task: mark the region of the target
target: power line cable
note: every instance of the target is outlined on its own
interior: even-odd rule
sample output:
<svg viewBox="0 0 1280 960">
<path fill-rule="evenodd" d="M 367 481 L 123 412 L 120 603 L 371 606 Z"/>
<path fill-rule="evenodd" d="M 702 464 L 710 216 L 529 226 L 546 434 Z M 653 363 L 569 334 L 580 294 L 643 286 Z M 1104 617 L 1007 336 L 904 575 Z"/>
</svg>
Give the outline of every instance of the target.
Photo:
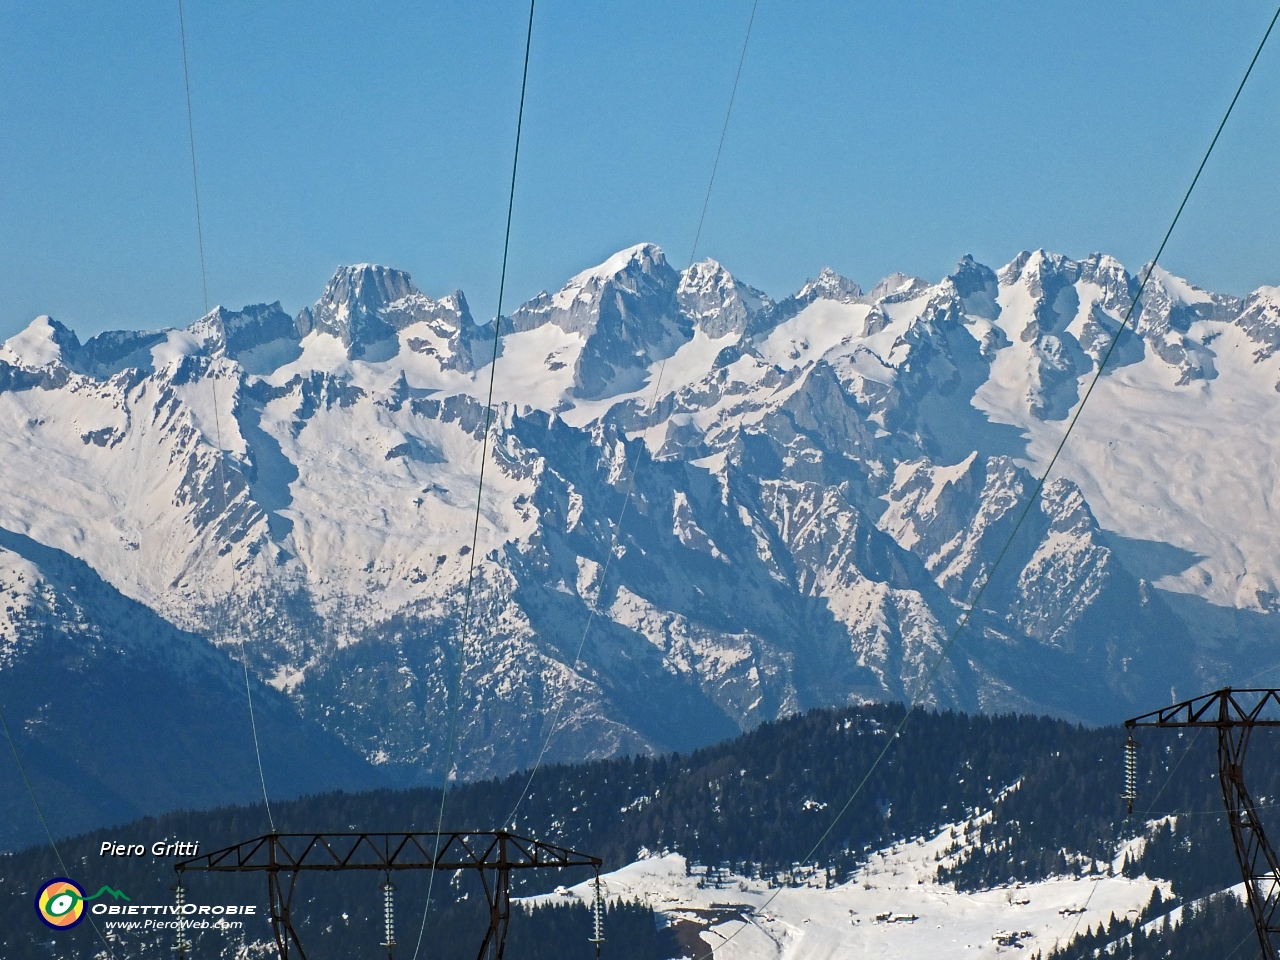
<svg viewBox="0 0 1280 960">
<path fill-rule="evenodd" d="M 1223 960 L 1232 960 L 1240 950 L 1249 940 L 1257 935 L 1255 930 L 1250 930 L 1231 952 Z M 1262 955 L 1260 950 L 1259 956 L 1260 960 L 1263 960 Z"/>
<path fill-rule="evenodd" d="M 251 726 L 251 732 L 264 803 L 271 832 L 275 834 L 276 828 L 266 785 L 247 659 L 247 653 L 242 631 L 236 628 L 235 633 L 238 644 Z M 222 498 L 222 515 L 226 515 L 229 509 L 229 501 L 225 476 L 224 455 L 221 443 L 217 401 L 217 376 L 213 369 L 214 360 L 210 360 L 211 388 L 214 398 L 213 408 L 214 412 L 217 467 Z M 234 599 L 236 592 L 236 570 L 233 560 L 232 565 L 230 599 Z"/>
<path fill-rule="evenodd" d="M 1173 767 L 1141 818 L 1144 823 L 1148 822 L 1158 800 L 1172 780 L 1177 771 L 1189 755 L 1204 728 L 1198 727 L 1177 763 Z M 1180 817 L 1184 816 L 1227 815 L 1225 810 L 1204 810 L 1202 811 L 1171 811 L 1165 815 Z M 1095 881 L 1083 907 L 1087 909 L 1102 878 L 1098 877 Z M 1272 666 L 1257 672 L 1242 682 L 1246 683 L 1276 667 Z M 1074 940 L 1083 911 L 1077 918 L 1076 923 L 1068 939 L 1068 943 Z M 1280 806 L 1280 804 L 1257 805 L 1256 809 L 1265 809 Z"/>
<path fill-rule="evenodd" d="M 191 92 L 189 74 L 184 12 L 182 0 L 177 0 L 181 41 L 189 136 L 198 243 L 203 294 L 204 309 L 207 315 L 209 308 L 209 300 L 204 250 L 201 211 L 199 194 Z"/>
<path fill-rule="evenodd" d="M 970 605 L 963 613 L 936 660 L 924 677 L 924 681 L 913 696 L 903 717 L 849 798 L 836 814 L 828 827 L 800 862 L 808 863 L 833 831 L 892 747 L 898 735 L 912 716 L 941 667 L 960 633 L 969 622 L 982 597 L 1035 503 L 1117 346 L 1119 338 L 1125 331 L 1145 288 L 1225 126 L 1280 15 L 1279 6 L 1254 54 L 1177 210 L 1117 330 L 1068 426 L 1004 544 L 983 580 Z M 782 892 L 781 886 L 759 909 L 764 910 Z M 725 944 L 746 928 L 745 924 L 726 939 Z M 696 960 L 711 960 L 713 954 L 709 952 Z"/>
<path fill-rule="evenodd" d="M 192 171 L 204 309 L 208 314 L 208 287 L 203 242 L 202 220 L 200 206 L 188 59 L 185 31 L 185 19 L 182 0 L 178 0 L 178 8 Z M 0 723 L 25 786 L 53 853 L 64 873 L 71 873 L 61 854 L 19 753 L 4 713 L 0 708 Z M 114 951 L 91 915 L 88 921 L 110 956 L 114 958 Z M 220 430 L 217 424 L 217 398 L 215 385 L 214 395 L 215 432 L 218 436 L 219 453 L 221 451 Z M 255 750 L 258 754 L 258 766 L 261 779 L 262 768 L 255 723 L 253 723 Z M 246 691 L 249 695 L 251 723 L 253 722 L 252 697 L 249 689 L 246 665 Z M 223 509 L 225 514 L 226 506 L 225 477 L 220 477 L 224 500 Z M 266 801 L 265 779 L 263 781 L 264 801 Z M 271 817 L 269 801 L 267 807 L 269 821 Z M 243 641 L 241 640 L 242 663 L 243 659 Z M 219 455 L 219 468 L 221 472 L 221 459 Z"/>
<path fill-rule="evenodd" d="M 198 243 L 205 315 L 209 315 L 209 301 L 200 204 L 192 103 L 183 5 L 182 0 L 177 0 L 184 76 Z M 275 825 L 266 785 L 244 639 L 241 631 L 236 629 L 236 638 L 238 642 L 250 718 L 253 743 L 264 803 L 271 831 L 275 833 Z M 222 516 L 226 515 L 229 508 L 224 462 L 224 453 L 221 441 L 217 387 L 218 379 L 215 367 L 216 360 L 211 355 L 209 370 L 217 449 L 215 455 L 222 501 Z M 231 600 L 236 594 L 236 567 L 233 559 L 231 565 Z"/>
<path fill-rule="evenodd" d="M 1189 755 L 1205 728 L 1197 727 L 1178 761 L 1170 771 L 1160 788 L 1152 799 L 1146 811 L 1140 818 L 1143 823 L 1149 822 L 1157 802 L 1173 779 L 1178 770 Z M 1224 810 L 1204 810 L 1200 811 L 1171 811 L 1165 815 L 1174 817 L 1214 815 L 1222 816 L 1227 814 Z M 1085 910 L 1089 905 L 1102 879 L 1100 875 L 1094 882 L 1084 905 Z M 1083 912 L 1077 916 L 1076 922 L 1068 939 L 1068 943 L 1074 940 Z M 1254 809 L 1265 809 L 1280 806 L 1280 804 L 1260 804 Z M 1273 667 L 1258 672 L 1244 681 L 1246 683 Z"/>
<path fill-rule="evenodd" d="M 647 441 L 648 433 L 657 424 L 658 398 L 668 358 L 663 358 L 658 367 L 649 406 L 649 422 L 640 433 L 641 443 L 617 519 L 613 525 L 609 549 L 600 573 L 597 599 L 603 594 L 607 574 L 618 545 L 622 526 L 648 446 Z M 759 0 L 753 0 L 747 27 L 709 179 L 689 259 L 689 267 L 692 267 L 708 208 L 735 101 Z M 542 765 L 551 742 L 558 731 L 563 710 L 568 700 L 567 689 L 557 705 L 550 727 L 520 795 L 504 823 L 514 824 L 516 815 L 531 787 L 534 778 Z M 576 672 L 589 634 L 598 614 L 598 603 L 588 607 L 588 617 L 570 669 Z"/>
<path fill-rule="evenodd" d="M 20 774 L 54 854 L 64 874 L 70 876 L 70 871 L 61 854 L 37 797 L 32 783 L 21 760 L 15 740 L 12 735 L 3 710 L 0 710 L 0 724 L 8 741 Z M 110 956 L 114 958 L 114 951 L 91 915 L 87 918 Z"/>
<path fill-rule="evenodd" d="M 713 163 L 712 170 L 700 215 L 689 259 L 691 267 L 696 257 L 696 253 L 712 193 L 713 188 L 743 68 L 759 0 L 753 0 L 751 11 L 725 117 Z"/>
<path fill-rule="evenodd" d="M 458 666 L 451 707 L 440 800 L 436 828 L 434 862 L 439 856 L 440 837 L 451 776 L 457 725 L 472 615 L 476 561 L 490 426 L 492 422 L 493 398 L 501 332 L 503 302 L 513 215 L 518 166 L 536 0 L 530 0 L 515 143 L 513 154 L 502 262 L 485 412 L 475 513 L 458 657 Z M 431 870 L 426 901 L 413 958 L 417 960 L 421 947 L 430 908 L 436 870 Z"/>
<path fill-rule="evenodd" d="M 1190 754 L 1204 728 L 1196 728 L 1195 733 L 1189 741 L 1182 755 L 1171 770 L 1149 805 L 1147 811 L 1141 816 L 1141 820 L 1144 824 L 1149 822 L 1151 813 L 1163 792 L 1172 781 L 1179 768 Z M 1071 932 L 1067 939 L 1068 944 L 1074 940 L 1084 913 L 1090 904 L 1104 876 L 1100 874 L 1094 881 L 1081 911 L 1077 916 Z"/>
<path fill-rule="evenodd" d="M 1250 683 L 1254 680 L 1268 673 L 1280 668 L 1280 663 L 1276 663 L 1266 667 L 1262 668 L 1243 680 L 1238 684 L 1232 684 L 1233 687 L 1241 687 Z"/>
</svg>

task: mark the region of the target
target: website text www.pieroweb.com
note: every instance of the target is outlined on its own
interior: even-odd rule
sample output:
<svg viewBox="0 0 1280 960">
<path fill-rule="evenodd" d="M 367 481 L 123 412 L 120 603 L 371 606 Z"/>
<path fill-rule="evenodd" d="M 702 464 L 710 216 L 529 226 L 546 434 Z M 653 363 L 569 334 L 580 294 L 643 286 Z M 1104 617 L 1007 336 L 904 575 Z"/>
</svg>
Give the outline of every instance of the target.
<svg viewBox="0 0 1280 960">
<path fill-rule="evenodd" d="M 60 930 L 69 930 L 88 918 L 107 930 L 143 932 L 171 930 L 242 930 L 246 919 L 263 916 L 258 904 L 185 902 L 183 884 L 176 886 L 174 900 L 166 903 L 141 902 L 126 891 L 109 883 L 96 883 L 90 886 L 68 877 L 54 877 L 41 884 L 34 899 L 35 914 L 46 926 Z M 198 855 L 199 842 L 164 840 L 150 845 L 104 842 L 99 856 L 107 859 L 124 857 L 183 858 Z"/>
</svg>

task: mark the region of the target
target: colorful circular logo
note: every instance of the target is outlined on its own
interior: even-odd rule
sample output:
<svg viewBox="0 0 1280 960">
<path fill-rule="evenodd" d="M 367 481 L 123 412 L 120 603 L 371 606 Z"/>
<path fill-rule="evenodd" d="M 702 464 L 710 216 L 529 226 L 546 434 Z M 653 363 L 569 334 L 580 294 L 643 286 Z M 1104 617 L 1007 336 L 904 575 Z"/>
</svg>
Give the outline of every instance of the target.
<svg viewBox="0 0 1280 960">
<path fill-rule="evenodd" d="M 84 891 L 78 884 L 68 878 L 54 878 L 45 884 L 35 898 L 35 907 L 43 923 L 55 929 L 67 929 L 79 923 L 83 917 L 85 896 Z"/>
</svg>

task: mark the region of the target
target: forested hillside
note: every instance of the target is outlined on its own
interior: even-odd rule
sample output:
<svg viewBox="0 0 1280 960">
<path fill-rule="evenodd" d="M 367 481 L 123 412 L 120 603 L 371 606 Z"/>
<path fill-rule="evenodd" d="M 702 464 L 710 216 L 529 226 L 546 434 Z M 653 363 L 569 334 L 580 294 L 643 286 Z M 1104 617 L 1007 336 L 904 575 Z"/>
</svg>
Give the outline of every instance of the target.
<svg viewBox="0 0 1280 960">
<path fill-rule="evenodd" d="M 1173 898 L 1153 905 L 1152 917 L 1240 882 L 1220 806 L 1211 738 L 1148 733 L 1139 756 L 1143 773 L 1136 816 L 1126 817 L 1120 794 L 1123 730 L 1090 729 L 1047 718 L 919 712 L 895 735 L 904 708 L 891 705 L 816 711 L 761 726 L 749 734 L 690 754 L 621 759 L 545 768 L 535 773 L 458 786 L 448 794 L 446 829 L 509 829 L 600 856 L 611 871 L 652 852 L 679 851 L 690 862 L 786 885 L 886 746 L 886 756 L 810 859 L 833 885 L 848 880 L 870 851 L 971 819 L 979 810 L 993 813 L 940 876 L 964 891 L 1106 868 L 1125 839 L 1148 836 L 1121 865 L 1121 872 L 1171 880 Z M 69 839 L 59 845 L 68 872 L 88 888 L 110 883 L 142 903 L 172 903 L 173 859 L 99 857 L 102 841 L 149 844 L 160 838 L 199 840 L 203 853 L 268 831 L 265 811 L 259 806 L 171 814 Z M 295 905 L 310 957 L 340 956 L 380 938 L 381 876 L 370 873 L 303 877 Z M 432 789 L 311 796 L 273 808 L 279 832 L 433 830 L 441 795 Z M 0 953 L 14 959 L 92 956 L 94 935 L 88 924 L 57 935 L 39 926 L 30 901 L 39 882 L 64 873 L 47 848 L 36 848 L 4 857 L 0 873 Z M 455 935 L 460 958 L 484 931 L 475 895 L 458 877 L 442 877 L 426 930 L 446 956 Z M 648 908 L 632 905 L 611 917 L 609 957 L 660 960 L 673 948 L 657 934 Z M 533 918 L 517 915 L 511 936 L 587 945 L 587 913 L 579 906 Z M 188 875 L 189 900 L 255 903 L 265 915 L 266 887 L 261 877 Z M 1280 794 L 1280 752 L 1260 735 L 1250 756 L 1249 783 L 1264 804 Z M 424 876 L 397 876 L 400 941 L 416 940 L 425 898 Z M 518 894 L 529 895 L 587 879 L 582 872 L 571 875 L 541 874 L 520 878 Z M 1218 905 L 1191 911 L 1184 938 L 1204 924 L 1234 930 Z M 248 939 L 269 937 L 264 918 Z M 574 936 L 549 933 L 560 925 L 578 929 Z M 196 956 L 218 956 L 211 940 Z"/>
</svg>

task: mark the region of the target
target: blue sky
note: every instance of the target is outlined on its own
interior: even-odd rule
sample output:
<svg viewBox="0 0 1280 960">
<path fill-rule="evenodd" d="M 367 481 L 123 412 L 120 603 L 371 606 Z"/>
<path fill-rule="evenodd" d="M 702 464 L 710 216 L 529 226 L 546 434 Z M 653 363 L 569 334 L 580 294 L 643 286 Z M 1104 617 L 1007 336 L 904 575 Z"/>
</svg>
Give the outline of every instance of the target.
<svg viewBox="0 0 1280 960">
<path fill-rule="evenodd" d="M 966 252 L 997 267 L 1021 249 L 1041 246 L 1076 257 L 1102 249 L 1134 268 L 1149 259 L 1274 9 L 1268 2 L 874 3 L 761 2 L 700 250 L 774 296 L 784 296 L 827 264 L 866 286 L 895 269 L 937 280 Z M 279 298 L 291 312 L 314 300 L 337 264 L 371 260 L 407 269 L 428 294 L 464 289 L 478 319 L 495 310 L 526 6 L 522 1 L 359 4 L 185 0 L 211 299 L 232 306 Z M 105 328 L 182 325 L 202 313 L 176 3 L 0 2 L 0 336 L 8 336 L 39 313 L 51 313 L 85 335 Z M 678 268 L 687 264 L 751 2 L 541 3 L 537 10 L 506 309 L 633 242 L 655 240 Z M 1166 267 L 1212 289 L 1237 293 L 1280 280 L 1280 35 L 1272 39 L 1165 257 Z"/>
</svg>

